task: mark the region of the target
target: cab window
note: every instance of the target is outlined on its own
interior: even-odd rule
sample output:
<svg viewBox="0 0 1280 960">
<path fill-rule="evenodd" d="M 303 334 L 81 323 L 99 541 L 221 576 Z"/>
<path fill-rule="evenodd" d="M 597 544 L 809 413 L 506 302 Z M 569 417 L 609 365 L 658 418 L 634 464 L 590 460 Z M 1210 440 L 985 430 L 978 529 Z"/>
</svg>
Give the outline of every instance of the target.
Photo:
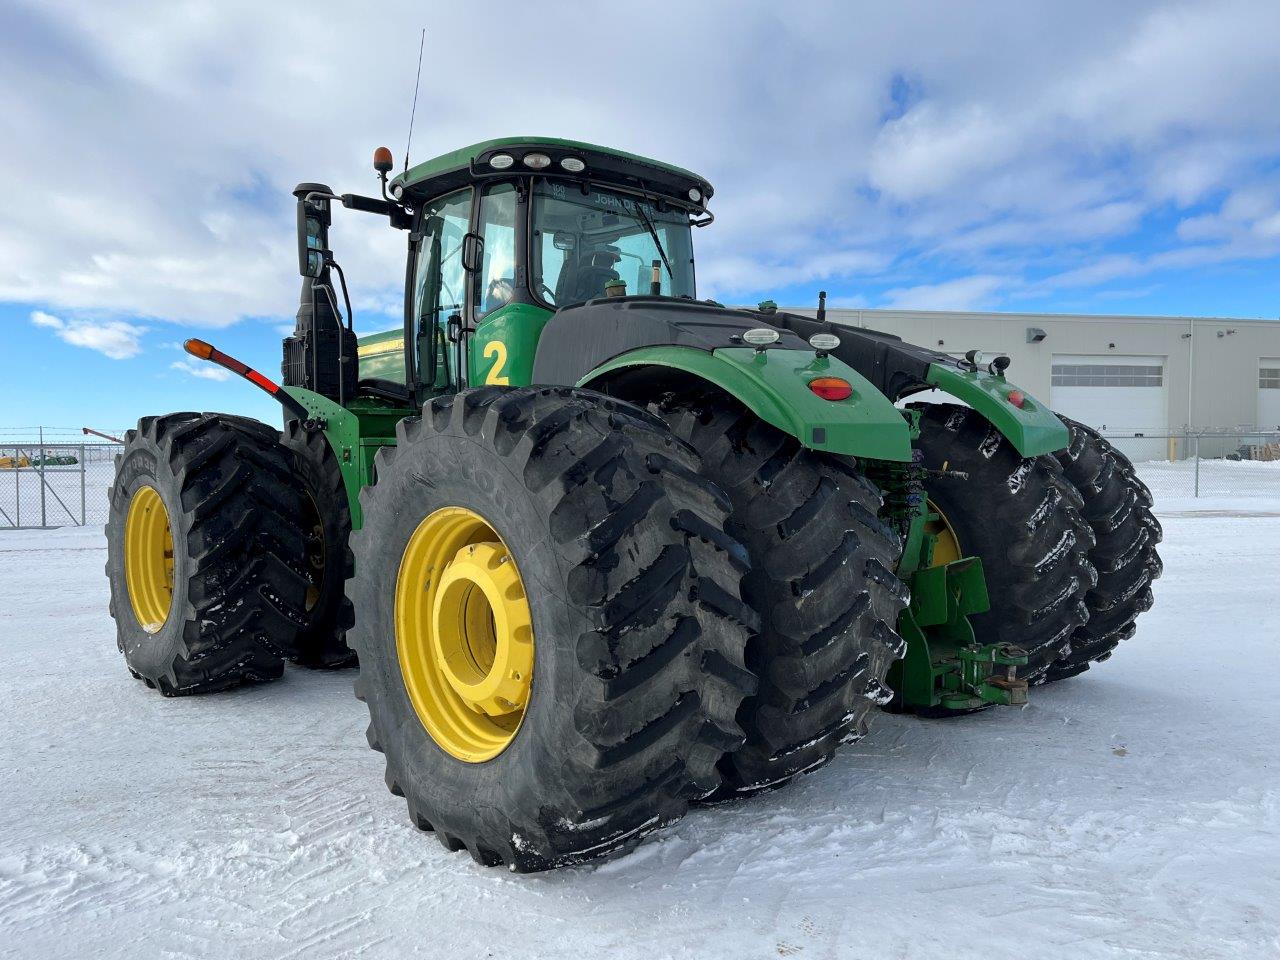
<svg viewBox="0 0 1280 960">
<path fill-rule="evenodd" d="M 516 190 L 512 184 L 498 184 L 486 191 L 481 200 L 479 216 L 479 231 L 484 241 L 482 268 L 476 292 L 473 314 L 476 320 L 513 301 L 515 288 L 515 236 Z"/>
<path fill-rule="evenodd" d="M 418 348 L 418 369 L 423 379 L 427 378 L 431 363 L 429 350 L 434 342 L 437 359 L 435 384 L 438 388 L 450 382 L 445 369 L 444 327 L 450 315 L 464 310 L 466 278 L 462 262 L 463 239 L 469 230 L 472 196 L 470 187 L 428 203 L 423 209 L 414 281 L 414 327 Z"/>
<path fill-rule="evenodd" d="M 647 198 L 603 188 L 590 189 L 585 193 L 560 181 L 538 180 L 533 190 L 533 285 L 535 296 L 550 306 L 563 306 L 603 296 L 607 284 L 623 281 L 628 294 L 650 294 L 654 262 L 659 265 L 659 292 L 664 296 L 693 297 L 695 292 L 689 214 L 683 209 Z"/>
</svg>

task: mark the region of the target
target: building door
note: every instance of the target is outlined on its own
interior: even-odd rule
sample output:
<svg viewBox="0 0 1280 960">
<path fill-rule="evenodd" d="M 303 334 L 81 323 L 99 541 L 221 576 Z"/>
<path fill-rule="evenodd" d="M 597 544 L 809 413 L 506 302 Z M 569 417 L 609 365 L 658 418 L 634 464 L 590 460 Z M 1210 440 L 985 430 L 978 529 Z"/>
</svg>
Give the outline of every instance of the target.
<svg viewBox="0 0 1280 960">
<path fill-rule="evenodd" d="M 1280 357 L 1261 359 L 1259 365 L 1257 411 L 1257 428 L 1262 431 L 1280 431 Z"/>
<path fill-rule="evenodd" d="M 1168 410 L 1164 371 L 1165 357 L 1108 355 L 1102 356 L 1054 355 L 1052 361 L 1051 405 L 1055 411 L 1093 427 L 1108 437 L 1114 445 L 1134 461 L 1167 459 Z"/>
</svg>

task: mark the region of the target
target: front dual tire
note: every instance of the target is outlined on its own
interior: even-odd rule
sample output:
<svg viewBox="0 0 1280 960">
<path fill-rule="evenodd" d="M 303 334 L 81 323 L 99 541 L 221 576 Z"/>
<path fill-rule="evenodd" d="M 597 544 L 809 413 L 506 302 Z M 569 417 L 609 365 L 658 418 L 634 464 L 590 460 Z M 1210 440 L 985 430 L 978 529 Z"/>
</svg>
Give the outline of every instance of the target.
<svg viewBox="0 0 1280 960">
<path fill-rule="evenodd" d="M 365 524 L 352 538 L 358 576 L 352 583 L 357 617 L 348 639 L 360 658 L 357 693 L 370 709 L 369 742 L 386 755 L 388 787 L 407 801 L 412 821 L 452 850 L 465 848 L 479 862 L 527 872 L 582 861 L 630 846 L 721 786 L 717 763 L 744 740 L 735 715 L 756 680 L 744 667 L 744 648 L 756 620 L 739 595 L 745 552 L 724 529 L 730 504 L 699 472 L 699 457 L 654 417 L 596 393 L 566 389 L 482 388 L 435 400 L 397 429 L 397 445 L 379 452 L 376 483 L 361 493 Z"/>
<path fill-rule="evenodd" d="M 177 413 L 141 419 L 137 429 L 129 431 L 117 460 L 106 531 L 112 615 L 116 622 L 117 644 L 134 676 L 168 696 L 203 693 L 281 677 L 285 659 L 297 657 L 299 628 L 305 616 L 307 582 L 301 567 L 305 536 L 300 523 L 301 503 L 289 460 L 272 429 L 251 419 L 222 414 Z"/>
</svg>

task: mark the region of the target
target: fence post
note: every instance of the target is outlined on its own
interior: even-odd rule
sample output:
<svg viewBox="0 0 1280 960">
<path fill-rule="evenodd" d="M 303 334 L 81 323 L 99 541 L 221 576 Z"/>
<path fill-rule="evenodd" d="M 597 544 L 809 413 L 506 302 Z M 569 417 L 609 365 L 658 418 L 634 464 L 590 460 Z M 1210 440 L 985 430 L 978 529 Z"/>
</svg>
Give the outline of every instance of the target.
<svg viewBox="0 0 1280 960">
<path fill-rule="evenodd" d="M 43 441 L 43 428 L 39 426 L 40 461 L 39 468 L 41 515 L 41 528 L 47 527 L 46 492 L 45 465 L 45 455 Z"/>
<path fill-rule="evenodd" d="M 79 447 L 79 458 L 81 478 L 81 526 L 83 527 L 87 525 L 86 507 L 87 503 L 86 493 L 87 471 L 85 444 L 81 443 Z"/>
<path fill-rule="evenodd" d="M 1200 441 L 1200 436 L 1196 435 L 1195 454 L 1194 483 L 1194 497 L 1199 499 L 1200 493 L 1200 451 L 1199 447 Z"/>
<path fill-rule="evenodd" d="M 16 526 L 21 528 L 21 506 L 20 481 L 21 470 L 17 467 L 20 460 L 20 448 L 15 445 L 14 450 L 14 456 L 15 498 Z"/>
</svg>

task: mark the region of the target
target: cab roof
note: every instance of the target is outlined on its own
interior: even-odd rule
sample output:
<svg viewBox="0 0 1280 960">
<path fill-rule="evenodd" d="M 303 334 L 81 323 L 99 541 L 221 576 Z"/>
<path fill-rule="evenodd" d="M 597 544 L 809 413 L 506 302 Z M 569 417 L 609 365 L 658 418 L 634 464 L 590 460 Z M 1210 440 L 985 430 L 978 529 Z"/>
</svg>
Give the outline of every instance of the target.
<svg viewBox="0 0 1280 960">
<path fill-rule="evenodd" d="M 397 186 L 406 194 L 425 199 L 482 179 L 516 174 L 539 175 L 614 184 L 660 194 L 698 209 L 702 209 L 713 193 L 710 183 L 703 177 L 679 167 L 611 148 L 583 142 L 550 137 L 514 136 L 483 141 L 433 158 L 415 165 L 391 181 L 393 191 Z M 534 169 L 524 165 L 523 158 L 530 153 L 542 153 L 552 161 L 545 169 Z M 490 165 L 491 157 L 505 153 L 514 159 L 510 167 L 499 169 Z M 579 172 L 567 171 L 560 163 L 569 157 L 582 161 L 583 169 Z M 699 199 L 693 201 L 693 190 Z"/>
</svg>

